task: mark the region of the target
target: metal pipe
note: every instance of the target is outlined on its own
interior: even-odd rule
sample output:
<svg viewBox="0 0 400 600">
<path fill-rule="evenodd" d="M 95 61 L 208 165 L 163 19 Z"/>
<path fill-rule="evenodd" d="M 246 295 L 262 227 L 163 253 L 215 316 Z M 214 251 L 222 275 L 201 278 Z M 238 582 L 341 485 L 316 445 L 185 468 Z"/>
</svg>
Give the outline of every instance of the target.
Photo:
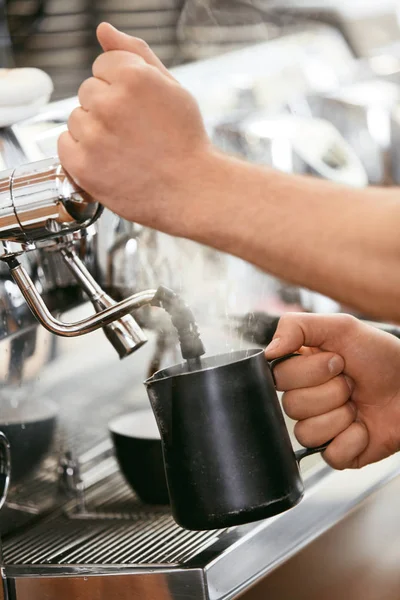
<svg viewBox="0 0 400 600">
<path fill-rule="evenodd" d="M 119 319 L 107 325 L 103 326 L 103 330 L 107 338 L 119 354 L 120 358 L 124 358 L 138 349 L 147 342 L 147 337 L 131 314 L 127 314 Z M 72 248 L 64 247 L 60 249 L 62 258 L 72 273 L 86 293 L 91 301 L 97 313 L 100 313 L 106 309 L 118 304 L 106 293 L 92 276 L 84 264 Z"/>
<path fill-rule="evenodd" d="M 156 290 L 146 290 L 130 296 L 116 304 L 105 309 L 100 312 L 85 319 L 72 323 L 66 324 L 54 318 L 51 314 L 24 267 L 15 259 L 10 266 L 11 275 L 21 291 L 28 305 L 40 323 L 50 332 L 63 337 L 74 337 L 84 335 L 107 325 L 129 313 L 134 310 L 151 303 L 156 293 Z"/>
<path fill-rule="evenodd" d="M 77 254 L 69 248 L 63 247 L 60 249 L 60 253 L 64 261 L 79 283 L 89 297 L 92 301 L 97 300 L 106 295 L 104 291 L 98 283 L 93 277 Z"/>
</svg>

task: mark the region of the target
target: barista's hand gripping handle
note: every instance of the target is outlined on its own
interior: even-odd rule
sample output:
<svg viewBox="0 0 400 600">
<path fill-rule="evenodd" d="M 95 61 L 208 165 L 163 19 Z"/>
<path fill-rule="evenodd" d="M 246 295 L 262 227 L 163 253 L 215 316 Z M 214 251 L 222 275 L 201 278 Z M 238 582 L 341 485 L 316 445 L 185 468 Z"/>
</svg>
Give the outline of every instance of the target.
<svg viewBox="0 0 400 600">
<path fill-rule="evenodd" d="M 323 453 L 327 448 L 332 441 L 330 440 L 320 446 L 312 448 L 303 448 L 295 452 L 295 456 L 298 463 L 303 459 L 312 455 L 319 453 Z M 273 379 L 276 388 L 276 382 L 274 374 L 274 368 L 280 363 L 295 357 L 302 356 L 298 353 L 293 353 L 270 361 L 270 365 Z"/>
</svg>

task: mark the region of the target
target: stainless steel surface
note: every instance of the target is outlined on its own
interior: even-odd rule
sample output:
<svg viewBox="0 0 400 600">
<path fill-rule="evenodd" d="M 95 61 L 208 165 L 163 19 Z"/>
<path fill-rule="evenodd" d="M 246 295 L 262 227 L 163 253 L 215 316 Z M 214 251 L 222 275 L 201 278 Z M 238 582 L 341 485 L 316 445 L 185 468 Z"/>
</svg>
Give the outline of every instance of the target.
<svg viewBox="0 0 400 600">
<path fill-rule="evenodd" d="M 114 597 L 119 597 L 127 585 L 132 594 L 138 585 L 145 596 L 154 592 L 146 575 L 163 573 L 172 597 L 179 597 L 179 592 L 173 583 L 180 579 L 179 574 L 184 572 L 187 578 L 185 588 L 188 596 L 214 600 L 234 598 L 338 522 L 365 498 L 400 472 L 400 464 L 398 456 L 359 472 L 333 472 L 327 467 L 319 466 L 306 477 L 306 499 L 288 513 L 256 524 L 219 532 L 197 533 L 180 530 L 165 513 L 153 513 L 147 508 L 144 515 L 130 498 L 124 507 L 125 498 L 103 481 L 104 489 L 94 487 L 90 502 L 102 513 L 123 508 L 125 519 L 78 521 L 59 516 L 51 517 L 21 535 L 8 537 L 5 543 L 5 562 L 10 585 L 15 589 L 17 600 L 26 600 L 28 591 L 36 589 L 38 594 L 47 592 L 52 599 L 56 590 L 60 593 L 63 588 L 71 599 L 95 586 L 96 578 L 108 575 L 115 586 L 108 588 L 109 582 L 103 584 L 107 587 L 96 597 L 103 600 L 112 588 Z M 122 572 L 132 578 L 123 584 L 113 577 Z M 91 583 L 82 588 L 84 578 Z M 133 511 L 129 520 L 129 510 Z"/>
<path fill-rule="evenodd" d="M 4 566 L 1 541 L 0 542 L 0 600 L 8 600 L 8 588 L 6 580 L 6 576 Z"/>
<path fill-rule="evenodd" d="M 391 112 L 400 99 L 400 89 L 396 84 L 376 79 L 362 81 L 342 88 L 332 94 L 311 98 L 310 103 L 312 114 L 330 120 L 342 134 L 360 158 L 367 172 L 370 184 L 390 185 L 392 181 L 392 171 L 389 152 L 391 135 L 390 128 Z"/>
<path fill-rule="evenodd" d="M 150 303 L 154 297 L 156 290 L 147 290 L 133 295 L 113 305 L 106 308 L 94 315 L 73 323 L 63 323 L 52 316 L 28 274 L 21 264 L 10 269 L 12 276 L 20 289 L 26 301 L 40 323 L 50 332 L 60 336 L 69 337 L 80 336 L 94 331 L 99 328 L 107 325 L 113 321 L 122 317 L 132 311 Z"/>
<path fill-rule="evenodd" d="M 124 358 L 142 346 L 147 340 L 146 336 L 131 314 L 126 314 L 119 319 L 111 322 L 103 327 L 106 337 L 118 352 L 120 358 Z M 105 309 L 115 307 L 117 303 L 109 296 L 103 290 L 91 275 L 83 263 L 79 258 L 72 248 L 63 247 L 60 251 L 64 260 L 90 299 L 97 313 L 102 313 Z"/>
<path fill-rule="evenodd" d="M 340 134 L 328 121 L 310 118 L 302 118 L 291 115 L 256 114 L 235 123 L 221 124 L 215 128 L 214 140 L 216 144 L 226 151 L 240 155 L 252 162 L 271 166 L 282 171 L 300 174 L 306 174 L 357 187 L 364 187 L 368 182 L 365 171 L 357 155 Z"/>
<path fill-rule="evenodd" d="M 66 600 L 70 598 L 92 598 L 98 600 L 107 600 L 111 598 L 118 598 L 118 600 L 134 600 L 149 599 L 169 600 L 177 596 L 183 600 L 199 600 L 207 598 L 203 575 L 200 570 L 190 570 L 182 569 L 172 572 L 166 572 L 162 569 L 146 570 L 136 572 L 140 577 L 131 578 L 133 574 L 128 571 L 109 573 L 91 574 L 85 571 L 76 573 L 64 580 L 47 574 L 37 579 L 33 576 L 14 580 L 16 598 L 24 600 L 41 600 L 45 598 L 56 598 L 62 600 Z"/>
<path fill-rule="evenodd" d="M 337 28 L 343 34 L 356 56 L 370 56 L 377 52 L 397 45 L 399 36 L 398 11 L 396 0 L 384 0 L 380 2 L 373 0 L 354 0 L 350 3 L 343 0 L 279 0 L 273 3 L 277 8 L 293 18 L 308 18 L 321 23 L 328 23 Z"/>
<path fill-rule="evenodd" d="M 23 239 L 20 225 L 15 213 L 11 192 L 13 169 L 9 169 L 4 171 L 0 172 L 0 233 L 2 237 L 1 243 L 2 247 L 2 256 L 12 255 L 24 252 L 19 242 Z"/>
<path fill-rule="evenodd" d="M 21 166 L 0 173 L 0 235 L 3 240 L 3 259 L 9 259 L 46 242 L 51 238 L 57 237 L 56 247 L 60 246 L 61 254 L 67 266 L 91 300 L 98 315 L 76 324 L 65 325 L 53 318 L 25 268 L 17 263 L 12 266 L 11 273 L 32 311 L 41 323 L 52 333 L 65 336 L 82 335 L 102 326 L 107 337 L 116 349 L 121 358 L 125 357 L 145 343 L 146 338 L 136 322 L 128 313 L 144 304 L 151 294 L 132 297 L 128 303 L 124 301 L 123 309 L 102 290 L 73 249 L 73 243 L 70 237 L 73 232 L 87 229 L 101 215 L 101 208 L 81 191 L 68 177 L 57 160 L 49 159 Z M 70 239 L 69 248 L 65 247 L 63 237 L 68 234 Z M 16 242 L 16 247 L 9 245 Z"/>
<path fill-rule="evenodd" d="M 4 505 L 6 501 L 10 483 L 11 471 L 11 460 L 10 445 L 4 433 L 0 431 L 0 510 Z"/>
<path fill-rule="evenodd" d="M 38 241 L 43 241 L 58 235 L 65 235 L 89 226 L 99 215 L 99 205 L 92 201 L 71 181 L 63 170 L 58 160 L 54 159 L 47 159 L 36 163 L 18 166 L 10 172 L 10 170 L 0 173 L 0 198 L 1 202 L 0 225 L 0 234 L 3 240 L 28 245 Z"/>
<path fill-rule="evenodd" d="M 400 490 L 400 478 L 396 477 L 392 482 L 377 491 L 364 501 L 341 522 L 314 541 L 260 582 L 245 594 L 244 600 L 280 600 L 284 599 L 313 600 L 398 600 L 400 593 L 400 575 L 398 570 L 400 525 L 398 518 L 398 501 Z"/>
<path fill-rule="evenodd" d="M 113 461 L 111 474 L 86 491 L 85 498 L 88 514 L 75 512 L 75 502 L 71 501 L 64 512 L 51 516 L 29 530 L 6 541 L 4 550 L 5 562 L 9 564 L 50 565 L 150 565 L 184 564 L 218 539 L 224 532 L 189 532 L 178 527 L 171 517 L 167 509 L 146 506 L 141 504 L 123 480 L 117 469 L 117 465 Z"/>
</svg>

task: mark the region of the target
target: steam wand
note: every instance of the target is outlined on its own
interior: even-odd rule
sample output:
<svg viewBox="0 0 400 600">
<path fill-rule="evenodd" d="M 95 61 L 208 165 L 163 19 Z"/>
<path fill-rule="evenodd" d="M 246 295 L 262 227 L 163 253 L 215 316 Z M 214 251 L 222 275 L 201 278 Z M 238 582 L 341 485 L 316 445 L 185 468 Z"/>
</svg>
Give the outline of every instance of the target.
<svg viewBox="0 0 400 600">
<path fill-rule="evenodd" d="M 4 259 L 8 264 L 12 276 L 19 288 L 31 310 L 41 324 L 52 333 L 64 337 L 72 337 L 84 335 L 111 323 L 116 320 L 124 316 L 132 311 L 150 303 L 156 294 L 156 290 L 147 290 L 133 295 L 107 308 L 96 314 L 74 323 L 64 323 L 53 317 L 28 274 L 24 268 L 15 257 Z"/>
<path fill-rule="evenodd" d="M 107 325 L 103 326 L 103 330 L 107 338 L 117 351 L 121 359 L 131 354 L 147 342 L 146 336 L 135 320 L 132 315 L 128 314 Z M 117 303 L 109 296 L 105 292 L 92 276 L 84 264 L 72 248 L 62 247 L 60 253 L 64 261 L 70 270 L 82 287 L 91 301 L 97 313 L 99 313 L 105 309 L 116 305 Z"/>
<path fill-rule="evenodd" d="M 132 311 L 146 305 L 151 305 L 160 307 L 170 314 L 173 325 L 177 331 L 180 343 L 182 356 L 189 364 L 189 368 L 201 366 L 200 358 L 205 352 L 193 313 L 182 300 L 179 295 L 164 286 L 160 286 L 157 290 L 145 290 L 116 303 L 105 294 L 88 272 L 77 256 L 66 249 L 63 253 L 64 259 L 86 291 L 94 304 L 100 308 L 100 312 L 96 314 L 74 323 L 64 323 L 53 317 L 28 274 L 16 257 L 5 258 L 12 276 L 33 313 L 41 324 L 52 333 L 65 337 L 80 336 L 111 324 Z M 106 336 L 110 339 L 115 334 L 112 330 L 110 334 Z"/>
</svg>

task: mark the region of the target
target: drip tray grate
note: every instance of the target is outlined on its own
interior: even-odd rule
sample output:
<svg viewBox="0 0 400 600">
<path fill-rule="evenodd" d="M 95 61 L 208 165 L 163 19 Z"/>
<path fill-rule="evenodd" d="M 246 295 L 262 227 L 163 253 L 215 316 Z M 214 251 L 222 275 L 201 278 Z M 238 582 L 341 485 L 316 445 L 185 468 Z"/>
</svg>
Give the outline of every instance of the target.
<svg viewBox="0 0 400 600">
<path fill-rule="evenodd" d="M 185 530 L 176 525 L 169 513 L 167 508 L 149 507 L 140 503 L 122 479 L 119 473 L 115 472 L 90 488 L 86 494 L 86 512 L 75 513 L 75 501 L 70 503 L 64 512 L 59 512 L 44 519 L 20 533 L 6 538 L 3 547 L 4 561 L 6 565 L 168 565 L 182 565 L 214 543 L 221 536 L 221 531 L 194 532 Z"/>
</svg>

